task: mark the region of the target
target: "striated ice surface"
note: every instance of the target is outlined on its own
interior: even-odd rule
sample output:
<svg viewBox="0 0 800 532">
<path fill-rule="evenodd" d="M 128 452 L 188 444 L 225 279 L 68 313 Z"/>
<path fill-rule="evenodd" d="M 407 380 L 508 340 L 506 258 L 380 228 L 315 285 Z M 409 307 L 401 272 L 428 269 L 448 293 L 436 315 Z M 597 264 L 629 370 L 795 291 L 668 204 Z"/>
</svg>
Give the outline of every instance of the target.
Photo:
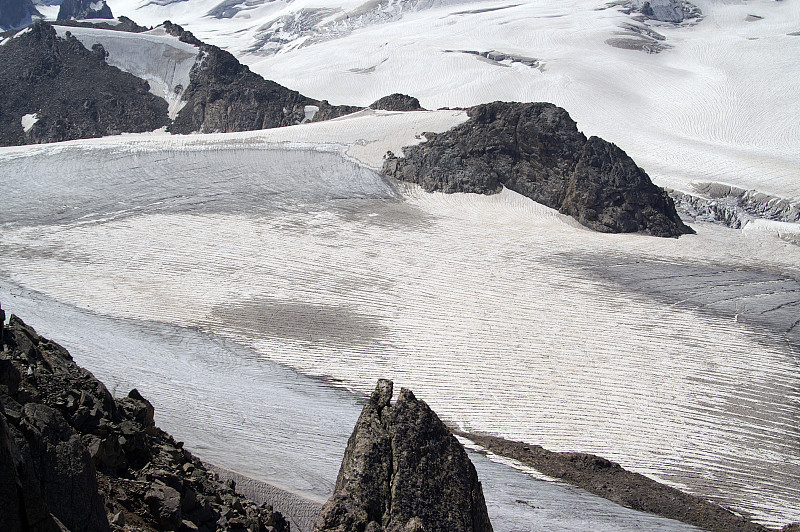
<svg viewBox="0 0 800 532">
<path fill-rule="evenodd" d="M 176 377 L 152 359 L 143 354 L 149 341 L 130 346 L 123 388 L 135 386 L 162 402 L 204 386 L 197 377 L 242 384 L 241 399 L 197 391 L 193 416 L 181 416 L 187 428 L 164 426 L 205 452 L 214 446 L 198 432 L 208 430 L 205 418 L 241 425 L 243 442 L 264 433 L 252 420 L 267 414 L 238 411 L 272 388 L 258 373 L 261 361 L 279 364 L 363 396 L 380 377 L 411 388 L 446 420 L 468 430 L 483 431 L 560 450 L 591 452 L 775 525 L 800 520 L 800 451 L 797 310 L 800 305 L 800 247 L 764 233 L 696 223 L 697 235 L 673 239 L 593 233 L 552 210 L 507 191 L 493 196 L 428 194 L 415 187 L 398 186 L 332 151 L 259 147 L 256 134 L 217 137 L 216 149 L 183 147 L 172 140 L 150 145 L 121 139 L 2 150 L 0 154 L 0 287 L 13 286 L 108 321 L 145 327 L 165 345 L 200 346 L 205 358 L 184 360 Z M 87 358 L 86 366 L 102 377 L 122 363 L 122 355 Z M 279 417 L 287 446 L 293 438 L 291 415 Z M 257 476 L 243 456 L 238 463 L 219 461 L 230 468 Z M 224 449 L 231 440 L 221 428 L 210 437 Z M 300 479 L 293 489 L 308 489 L 318 478 Z M 323 127 L 347 129 L 344 120 Z"/>
</svg>

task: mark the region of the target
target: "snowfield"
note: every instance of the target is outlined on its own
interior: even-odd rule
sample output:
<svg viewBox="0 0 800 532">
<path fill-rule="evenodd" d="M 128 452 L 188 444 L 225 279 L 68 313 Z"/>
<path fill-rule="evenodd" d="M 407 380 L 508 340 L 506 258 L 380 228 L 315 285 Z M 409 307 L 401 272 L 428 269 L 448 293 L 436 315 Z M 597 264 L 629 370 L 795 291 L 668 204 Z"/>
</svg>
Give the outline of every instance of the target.
<svg viewBox="0 0 800 532">
<path fill-rule="evenodd" d="M 95 319 L 187 328 L 266 360 L 363 394 L 382 376 L 412 388 L 447 420 L 463 428 L 525 440 L 552 449 L 592 452 L 775 525 L 799 519 L 798 384 L 797 364 L 800 248 L 765 232 L 737 231 L 713 224 L 693 224 L 699 235 L 672 239 L 593 233 L 554 211 L 508 191 L 492 196 L 433 194 L 387 182 L 360 163 L 352 151 L 374 164 L 384 149 L 396 150 L 418 131 L 443 130 L 464 119 L 460 111 L 432 113 L 365 112 L 350 118 L 271 131 L 205 136 L 138 135 L 0 150 L 3 238 L 0 247 L 0 282 L 57 302 Z M 76 358 L 98 374 L 153 390 L 158 408 L 166 407 L 163 425 L 191 444 L 193 433 L 202 451 L 217 461 L 227 441 L 201 438 L 183 413 L 170 417 L 168 404 L 184 393 L 139 344 L 127 354 L 142 371 L 128 375 L 114 358 L 91 354 Z M 218 460 L 223 464 L 263 479 L 258 462 Z M 244 405 L 235 415 L 252 420 L 261 416 Z M 216 430 L 225 432 L 232 414 L 226 410 Z M 271 394 L 267 385 L 243 401 L 259 404 L 258 393 Z M 215 415 L 203 416 L 203 431 L 215 423 Z M 221 363 L 220 376 L 239 371 Z M 292 433 L 290 417 L 280 421 Z"/>
</svg>

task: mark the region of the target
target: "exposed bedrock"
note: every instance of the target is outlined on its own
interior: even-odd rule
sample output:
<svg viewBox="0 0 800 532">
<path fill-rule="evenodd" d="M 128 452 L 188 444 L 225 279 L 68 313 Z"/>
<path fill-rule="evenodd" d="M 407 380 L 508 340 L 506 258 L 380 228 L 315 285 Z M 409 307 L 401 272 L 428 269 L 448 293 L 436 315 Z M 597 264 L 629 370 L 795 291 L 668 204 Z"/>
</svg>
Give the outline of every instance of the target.
<svg viewBox="0 0 800 532">
<path fill-rule="evenodd" d="M 0 93 L 3 97 L 0 113 L 0 145 L 15 145 L 98 137 L 125 132 L 137 132 L 150 131 L 166 125 L 169 121 L 166 102 L 150 93 L 148 83 L 105 62 L 106 53 L 101 45 L 95 45 L 90 52 L 71 34 L 62 40 L 51 25 L 37 21 L 26 31 L 12 38 L 0 47 Z"/>
<path fill-rule="evenodd" d="M 0 30 L 5 30 L 21 28 L 31 23 L 36 18 L 42 17 L 31 0 L 3 0 L 0 4 Z"/>
<path fill-rule="evenodd" d="M 395 403 L 391 404 L 393 385 L 391 381 L 381 380 L 365 406 L 348 443 L 333 495 L 325 505 L 316 524 L 315 531 L 362 532 L 484 532 L 492 530 L 488 516 L 481 486 L 474 468 L 462 446 L 426 403 L 417 399 L 409 389 L 402 389 Z"/>
<path fill-rule="evenodd" d="M 417 98 L 398 93 L 395 93 L 381 98 L 370 105 L 369 108 L 376 110 L 399 111 L 413 111 L 424 110 Z"/>
<path fill-rule="evenodd" d="M 425 133 L 427 143 L 403 148 L 404 158 L 389 154 L 383 168 L 384 174 L 402 180 L 417 183 L 428 191 L 461 192 L 493 194 L 505 187 L 570 216 L 589 228 L 603 232 L 639 232 L 662 237 L 674 237 L 695 232 L 682 222 L 666 192 L 652 183 L 648 175 L 619 147 L 597 137 L 585 138 L 565 110 L 549 103 L 493 102 L 468 109 L 469 120 L 445 133 Z"/>
<path fill-rule="evenodd" d="M 163 24 L 166 31 L 184 42 L 198 46 L 201 56 L 190 74 L 190 83 L 183 96 L 186 103 L 168 129 L 174 133 L 247 131 L 295 125 L 310 120 L 316 121 L 334 118 L 360 110 L 360 107 L 330 105 L 327 101 L 314 100 L 270 80 L 266 80 L 241 63 L 230 53 L 212 45 L 207 45 L 179 26 L 168 21 Z"/>
<path fill-rule="evenodd" d="M 111 10 L 105 0 L 63 0 L 59 9 L 57 20 L 108 19 L 114 18 Z"/>
<path fill-rule="evenodd" d="M 30 530 L 55 531 L 66 529 L 76 532 L 132 529 L 144 531 L 165 530 L 249 530 L 255 532 L 277 532 L 289 530 L 282 516 L 267 507 L 260 507 L 234 492 L 234 483 L 223 483 L 179 443 L 154 425 L 153 408 L 135 389 L 123 399 L 114 399 L 102 383 L 87 371 L 77 366 L 63 347 L 41 337 L 13 314 L 0 342 L 0 530 L 11 532 Z"/>
</svg>

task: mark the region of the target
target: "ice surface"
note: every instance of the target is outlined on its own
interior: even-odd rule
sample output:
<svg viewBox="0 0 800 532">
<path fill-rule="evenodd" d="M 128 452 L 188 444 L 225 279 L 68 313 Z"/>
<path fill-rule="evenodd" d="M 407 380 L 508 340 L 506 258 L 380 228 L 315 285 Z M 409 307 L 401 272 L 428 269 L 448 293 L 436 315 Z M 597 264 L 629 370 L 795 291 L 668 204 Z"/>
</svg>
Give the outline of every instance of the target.
<svg viewBox="0 0 800 532">
<path fill-rule="evenodd" d="M 427 194 L 414 187 L 397 187 L 339 155 L 357 146 L 368 148 L 399 125 L 422 120 L 463 120 L 463 114 L 443 113 L 367 113 L 351 119 L 247 134 L 181 137 L 135 136 L 0 150 L 1 204 L 0 279 L 112 320 L 159 322 L 158 326 L 189 328 L 235 343 L 261 357 L 364 394 L 380 376 L 412 388 L 446 419 L 465 428 L 511 437 L 554 449 L 591 452 L 778 525 L 799 519 L 798 397 L 797 339 L 788 320 L 800 294 L 800 248 L 764 232 L 744 232 L 697 223 L 698 235 L 672 239 L 593 233 L 558 213 L 508 191 L 492 196 Z M 342 145 L 286 149 L 305 135 L 322 143 L 340 137 Z M 281 150 L 266 142 L 283 136 L 287 143 Z M 377 163 L 378 148 L 365 157 Z M 58 179 L 46 170 L 58 165 Z M 384 148 L 400 141 L 383 139 Z"/>
<path fill-rule="evenodd" d="M 143 320 L 123 320 L 108 318 L 53 301 L 37 293 L 3 282 L 0 286 L 0 300 L 45 336 L 59 339 L 79 364 L 91 368 L 115 396 L 123 396 L 134 386 L 155 405 L 157 424 L 185 442 L 186 446 L 202 458 L 300 494 L 323 503 L 332 492 L 347 440 L 360 412 L 363 396 L 356 396 L 318 380 L 311 379 L 261 357 L 255 352 L 206 332 Z M 671 531 L 698 530 L 687 525 L 630 510 L 567 485 L 536 480 L 529 476 L 471 451 L 470 455 L 482 482 L 490 517 L 496 531 L 580 530 L 615 531 L 655 529 Z"/>
<path fill-rule="evenodd" d="M 198 57 L 198 50 L 195 46 L 184 43 L 174 37 L 164 34 L 147 34 L 123 32 L 111 30 L 65 26 L 55 26 L 57 32 L 62 38 L 68 31 L 90 49 L 97 43 L 102 44 L 108 54 L 107 63 L 145 80 L 150 84 L 150 92 L 166 100 L 169 105 L 169 115 L 173 119 L 185 103 L 181 99 L 184 90 L 188 87 L 190 81 L 189 74 Z"/>
</svg>

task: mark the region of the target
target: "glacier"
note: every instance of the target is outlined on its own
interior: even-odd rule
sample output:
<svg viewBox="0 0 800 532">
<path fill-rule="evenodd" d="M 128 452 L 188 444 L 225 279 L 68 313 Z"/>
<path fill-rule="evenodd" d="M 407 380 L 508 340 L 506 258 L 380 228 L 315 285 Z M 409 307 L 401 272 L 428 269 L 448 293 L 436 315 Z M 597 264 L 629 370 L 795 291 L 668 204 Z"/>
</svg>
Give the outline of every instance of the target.
<svg viewBox="0 0 800 532">
<path fill-rule="evenodd" d="M 715 224 L 695 223 L 696 236 L 668 239 L 594 233 L 554 211 L 508 191 L 491 196 L 428 194 L 413 186 L 389 183 L 363 163 L 391 149 L 420 133 L 464 119 L 459 111 L 430 113 L 369 112 L 329 122 L 259 132 L 182 136 L 143 134 L 0 150 L 3 189 L 0 254 L 0 284 L 7 293 L 36 293 L 15 301 L 44 298 L 109 323 L 150 324 L 201 335 L 189 342 L 210 353 L 204 371 L 184 361 L 181 376 L 171 376 L 142 354 L 146 346 L 131 346 L 135 356 L 81 355 L 81 346 L 65 342 L 79 361 L 105 380 L 150 392 L 166 427 L 213 461 L 256 478 L 275 467 L 244 457 L 233 463 L 223 460 L 231 416 L 252 439 L 265 433 L 250 426 L 264 411 L 228 410 L 186 379 L 207 370 L 235 379 L 243 364 L 276 364 L 362 397 L 379 376 L 412 388 L 449 422 L 465 430 L 486 432 L 562 450 L 597 453 L 652 477 L 729 506 L 771 525 L 798 520 L 797 362 L 800 247 L 763 232 L 739 231 Z M 168 415 L 178 384 L 197 404 L 197 416 Z M 258 404 L 272 389 L 257 377 L 243 402 Z M 301 477 L 291 489 L 330 485 Z M 291 434 L 294 413 L 275 421 Z M 212 413 L 220 408 L 222 423 L 211 431 Z M 339 465 L 331 450 L 328 472 Z"/>
</svg>

